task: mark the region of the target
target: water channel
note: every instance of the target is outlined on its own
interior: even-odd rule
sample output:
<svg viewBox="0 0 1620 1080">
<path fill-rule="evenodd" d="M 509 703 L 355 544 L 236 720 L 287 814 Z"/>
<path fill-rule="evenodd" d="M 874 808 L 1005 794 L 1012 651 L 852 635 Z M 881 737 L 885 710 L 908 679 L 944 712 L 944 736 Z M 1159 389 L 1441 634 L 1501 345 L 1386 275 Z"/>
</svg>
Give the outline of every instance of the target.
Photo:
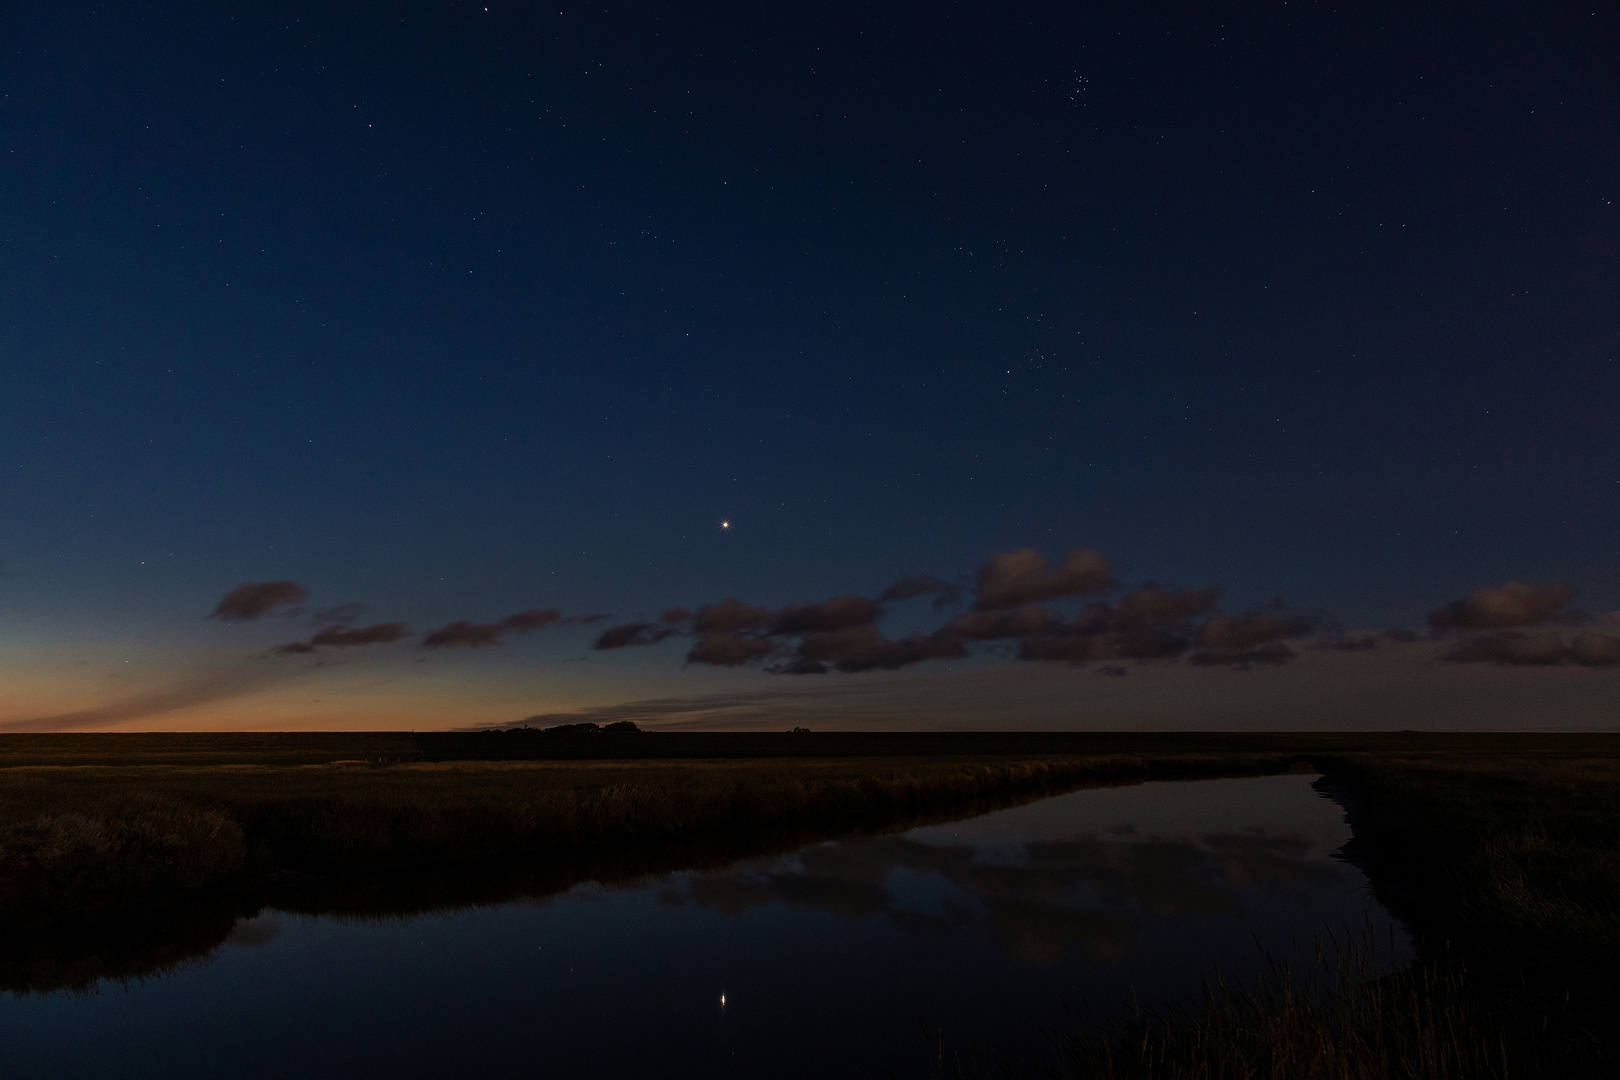
<svg viewBox="0 0 1620 1080">
<path fill-rule="evenodd" d="M 1327 931 L 1391 926 L 1360 872 L 1334 855 L 1350 837 L 1341 808 L 1312 787 L 1314 776 L 1286 775 L 1089 789 L 944 824 L 821 842 L 709 868 L 582 882 L 556 891 L 445 910 L 330 905 L 269 901 L 227 921 L 189 957 L 118 969 L 125 978 L 98 977 L 87 959 L 73 988 L 53 989 L 42 975 L 0 995 L 0 1057 L 9 1076 L 51 1077 L 750 1077 L 929 1076 L 940 1049 L 982 1062 L 993 1056 L 1033 1075 L 1050 1056 L 1046 1034 L 1128 1009 L 1186 999 L 1215 971 L 1242 978 L 1263 968 L 1265 956 L 1304 948 Z M 1392 961 L 1406 947 L 1397 930 Z"/>
</svg>

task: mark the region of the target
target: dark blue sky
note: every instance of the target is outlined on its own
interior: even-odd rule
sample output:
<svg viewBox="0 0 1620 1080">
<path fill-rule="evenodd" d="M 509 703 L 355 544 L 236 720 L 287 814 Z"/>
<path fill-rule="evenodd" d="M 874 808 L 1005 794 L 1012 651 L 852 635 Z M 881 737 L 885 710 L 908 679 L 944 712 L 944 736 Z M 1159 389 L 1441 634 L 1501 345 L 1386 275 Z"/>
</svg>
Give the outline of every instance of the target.
<svg viewBox="0 0 1620 1080">
<path fill-rule="evenodd" d="M 879 590 L 900 572 L 963 573 L 1000 549 L 1100 547 L 1127 579 L 1224 585 L 1231 610 L 1278 596 L 1356 625 L 1416 624 L 1435 605 L 1502 579 L 1570 580 L 1592 610 L 1620 605 L 1620 15 L 1594 5 L 741 5 L 432 4 L 8 5 L 0 19 L 0 547 L 12 621 L 194 620 L 240 581 L 293 578 L 326 602 L 363 598 L 380 619 L 489 619 L 535 605 L 624 614 L 739 595 L 769 605 Z"/>
</svg>

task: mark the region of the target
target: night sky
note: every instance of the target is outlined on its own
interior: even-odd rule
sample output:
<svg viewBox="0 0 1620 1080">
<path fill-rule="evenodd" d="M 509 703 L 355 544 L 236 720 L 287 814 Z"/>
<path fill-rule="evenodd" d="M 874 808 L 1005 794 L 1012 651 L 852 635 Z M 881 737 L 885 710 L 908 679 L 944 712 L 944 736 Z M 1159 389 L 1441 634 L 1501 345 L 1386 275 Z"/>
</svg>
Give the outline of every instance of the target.
<svg viewBox="0 0 1620 1080">
<path fill-rule="evenodd" d="M 1596 5 L 750 5 L 279 4 L 6 5 L 0 31 L 0 728 L 433 727 L 631 717 L 648 726 L 1620 726 L 1620 600 L 1620 11 Z"/>
</svg>

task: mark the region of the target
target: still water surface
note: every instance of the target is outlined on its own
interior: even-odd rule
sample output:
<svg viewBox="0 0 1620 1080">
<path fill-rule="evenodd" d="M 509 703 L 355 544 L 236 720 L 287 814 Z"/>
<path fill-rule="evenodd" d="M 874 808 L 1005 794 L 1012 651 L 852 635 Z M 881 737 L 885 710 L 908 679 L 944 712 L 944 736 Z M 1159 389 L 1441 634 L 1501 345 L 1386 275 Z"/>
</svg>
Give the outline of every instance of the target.
<svg viewBox="0 0 1620 1080">
<path fill-rule="evenodd" d="M 555 896 L 411 917 L 363 918 L 291 914 L 271 906 L 239 922 L 219 947 L 162 975 L 68 991 L 0 996 L 0 1058 L 8 1075 L 37 1077 L 536 1076 L 836 1077 L 929 1075 L 939 1044 L 984 1061 L 987 1046 L 1032 1072 L 1046 1059 L 1045 1031 L 1116 1012 L 1135 998 L 1147 1006 L 1186 998 L 1214 971 L 1242 976 L 1263 966 L 1259 945 L 1279 953 L 1345 926 L 1389 925 L 1360 872 L 1332 856 L 1350 837 L 1340 808 L 1313 790 L 1311 776 L 1293 775 L 1086 790 L 947 824 L 823 843 L 710 871 L 671 873 L 611 887 L 586 882 Z"/>
</svg>

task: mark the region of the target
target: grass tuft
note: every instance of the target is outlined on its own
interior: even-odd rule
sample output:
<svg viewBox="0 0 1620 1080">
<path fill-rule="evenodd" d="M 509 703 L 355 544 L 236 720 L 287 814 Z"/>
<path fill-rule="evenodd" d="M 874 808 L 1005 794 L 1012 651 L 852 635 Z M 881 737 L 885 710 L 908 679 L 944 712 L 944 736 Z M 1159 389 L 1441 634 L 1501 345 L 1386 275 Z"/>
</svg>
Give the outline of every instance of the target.
<svg viewBox="0 0 1620 1080">
<path fill-rule="evenodd" d="M 225 808 L 157 794 L 121 793 L 68 808 L 53 807 L 32 814 L 11 812 L 0 816 L 0 903 L 33 908 L 72 909 L 82 898 L 193 889 L 241 872 L 247 863 L 243 827 Z"/>
</svg>

